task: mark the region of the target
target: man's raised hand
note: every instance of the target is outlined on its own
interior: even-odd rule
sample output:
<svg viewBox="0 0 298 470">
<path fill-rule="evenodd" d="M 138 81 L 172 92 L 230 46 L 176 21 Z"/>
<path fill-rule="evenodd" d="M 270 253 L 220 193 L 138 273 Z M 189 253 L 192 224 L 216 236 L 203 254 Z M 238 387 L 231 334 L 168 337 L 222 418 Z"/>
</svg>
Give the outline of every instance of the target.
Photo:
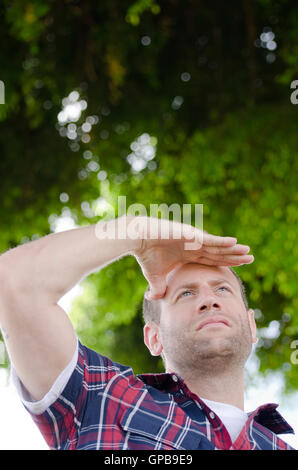
<svg viewBox="0 0 298 470">
<path fill-rule="evenodd" d="M 149 217 L 138 217 L 134 219 L 134 223 L 138 225 L 137 232 L 141 234 L 142 242 L 139 248 L 133 252 L 142 270 L 144 276 L 147 280 L 150 286 L 150 292 L 145 295 L 149 300 L 156 300 L 163 297 L 166 291 L 166 277 L 169 272 L 180 265 L 187 263 L 195 263 L 213 266 L 236 266 L 252 263 L 255 257 L 247 254 L 250 250 L 249 246 L 237 244 L 237 238 L 211 235 L 190 225 L 168 220 Z"/>
</svg>

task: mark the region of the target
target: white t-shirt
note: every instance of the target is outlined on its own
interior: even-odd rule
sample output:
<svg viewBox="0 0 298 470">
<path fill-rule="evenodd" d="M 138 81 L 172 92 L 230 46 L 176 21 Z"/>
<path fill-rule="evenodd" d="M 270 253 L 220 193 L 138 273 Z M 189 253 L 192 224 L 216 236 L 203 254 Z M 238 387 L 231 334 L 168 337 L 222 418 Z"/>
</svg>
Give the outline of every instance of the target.
<svg viewBox="0 0 298 470">
<path fill-rule="evenodd" d="M 246 422 L 249 416 L 241 409 L 237 407 L 225 403 L 217 402 L 202 398 L 202 399 L 206 404 L 221 420 L 225 426 L 230 435 L 232 442 L 234 442 L 238 436 Z"/>
<path fill-rule="evenodd" d="M 76 350 L 71 361 L 60 374 L 47 394 L 40 401 L 34 401 L 19 379 L 12 363 L 11 372 L 11 379 L 23 403 L 28 409 L 32 413 L 37 415 L 43 413 L 47 408 L 53 404 L 60 395 L 65 387 L 75 368 L 77 363 L 78 353 L 78 342 L 77 344 Z M 224 424 L 230 435 L 232 442 L 236 440 L 246 421 L 248 416 L 244 411 L 234 406 L 224 403 L 211 401 L 203 398 L 203 400 L 206 404 L 221 420 Z"/>
</svg>

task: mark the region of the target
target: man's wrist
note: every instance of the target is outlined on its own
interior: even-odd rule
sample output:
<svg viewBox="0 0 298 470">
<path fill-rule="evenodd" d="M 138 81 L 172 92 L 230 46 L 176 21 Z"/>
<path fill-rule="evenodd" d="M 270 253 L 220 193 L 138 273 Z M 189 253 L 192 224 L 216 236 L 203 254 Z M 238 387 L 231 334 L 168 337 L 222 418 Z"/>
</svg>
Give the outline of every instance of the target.
<svg viewBox="0 0 298 470">
<path fill-rule="evenodd" d="M 125 215 L 118 218 L 112 219 L 108 221 L 100 221 L 95 227 L 95 231 L 96 237 L 100 240 L 110 240 L 122 244 L 121 250 L 123 251 L 123 254 L 130 254 L 134 255 L 142 246 L 144 236 L 142 228 L 145 222 L 145 218 L 136 216 Z"/>
<path fill-rule="evenodd" d="M 145 221 L 146 217 L 126 215 L 117 219 L 119 224 L 118 226 L 122 231 L 126 240 L 128 249 L 129 249 L 129 253 L 135 255 L 141 248 L 143 244 L 144 235 L 144 231 L 142 227 L 144 226 Z"/>
</svg>

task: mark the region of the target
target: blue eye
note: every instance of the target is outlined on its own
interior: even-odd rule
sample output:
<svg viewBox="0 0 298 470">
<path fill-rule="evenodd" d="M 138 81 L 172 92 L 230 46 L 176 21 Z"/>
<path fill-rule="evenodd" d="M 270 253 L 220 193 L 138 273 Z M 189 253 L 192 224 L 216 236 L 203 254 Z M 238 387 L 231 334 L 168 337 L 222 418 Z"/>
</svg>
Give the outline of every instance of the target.
<svg viewBox="0 0 298 470">
<path fill-rule="evenodd" d="M 178 295 L 177 300 L 179 300 L 181 298 L 188 297 L 190 295 L 194 294 L 194 291 L 190 290 L 184 290 Z M 222 289 L 228 292 L 231 292 L 231 289 L 226 286 L 221 286 L 216 289 L 218 290 Z"/>
<path fill-rule="evenodd" d="M 182 292 L 178 297 L 179 298 L 183 296 L 185 295 L 183 294 L 192 293 L 192 291 L 188 290 L 186 290 Z"/>
<path fill-rule="evenodd" d="M 218 290 L 223 289 L 227 290 L 227 291 L 231 290 L 225 286 L 221 286 L 221 288 L 220 286 Z"/>
</svg>

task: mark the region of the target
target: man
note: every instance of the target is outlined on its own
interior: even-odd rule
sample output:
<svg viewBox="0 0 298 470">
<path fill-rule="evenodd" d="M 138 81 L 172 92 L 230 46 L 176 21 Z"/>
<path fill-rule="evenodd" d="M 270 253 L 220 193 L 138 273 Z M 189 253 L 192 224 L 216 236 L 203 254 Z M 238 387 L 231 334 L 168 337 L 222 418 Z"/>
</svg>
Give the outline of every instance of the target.
<svg viewBox="0 0 298 470">
<path fill-rule="evenodd" d="M 0 257 L 0 279 L 2 287 L 0 299 L 0 323 L 12 365 L 12 376 L 26 407 L 39 427 L 51 449 L 102 449 L 106 450 L 129 449 L 183 450 L 222 449 L 291 449 L 276 434 L 293 431 L 276 410 L 277 405 L 267 403 L 248 415 L 243 411 L 243 368 L 256 337 L 256 329 L 252 310 L 247 308 L 241 283 L 230 267 L 253 262 L 253 255 L 248 255 L 249 247 L 238 244 L 235 238 L 213 236 L 190 226 L 153 218 L 127 216 L 115 220 L 51 235 L 9 251 Z M 83 346 L 78 339 L 66 314 L 57 303 L 61 297 L 84 277 L 125 255 L 135 256 L 149 284 L 144 301 L 146 324 L 144 328 L 144 340 L 152 355 L 162 355 L 166 368 L 164 374 L 146 374 L 135 376 L 132 370 Z M 186 249 L 186 242 L 193 240 L 192 249 Z M 167 238 L 163 237 L 165 226 L 168 230 Z M 177 229 L 183 228 L 177 238 Z M 119 236 L 124 230 L 127 237 Z"/>
</svg>

